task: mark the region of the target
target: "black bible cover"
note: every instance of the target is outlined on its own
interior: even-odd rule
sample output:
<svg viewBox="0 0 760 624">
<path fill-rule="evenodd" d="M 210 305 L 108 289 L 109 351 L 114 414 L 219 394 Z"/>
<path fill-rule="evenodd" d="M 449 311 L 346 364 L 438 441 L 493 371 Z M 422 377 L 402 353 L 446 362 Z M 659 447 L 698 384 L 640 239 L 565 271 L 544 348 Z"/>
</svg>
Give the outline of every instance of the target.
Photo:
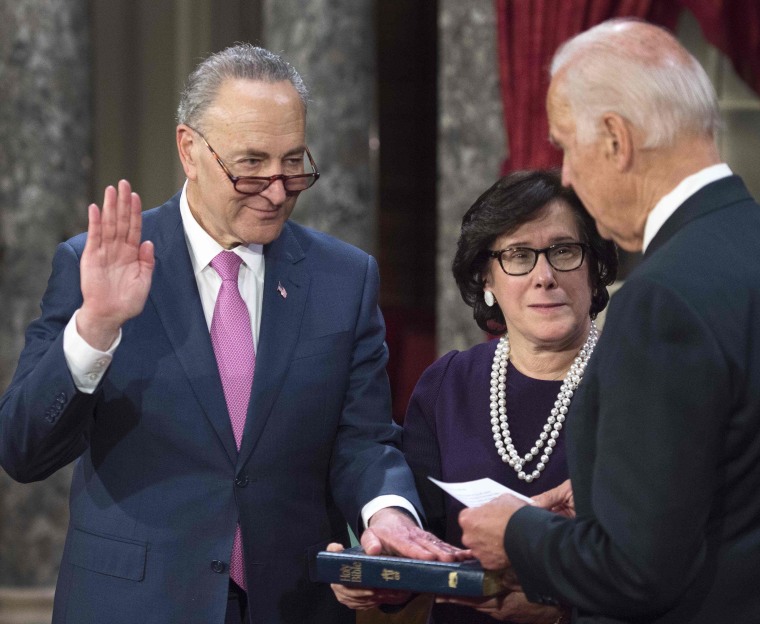
<svg viewBox="0 0 760 624">
<path fill-rule="evenodd" d="M 487 596 L 505 592 L 498 572 L 484 570 L 476 559 L 450 563 L 438 561 L 429 561 L 385 555 L 371 556 L 364 553 L 360 546 L 337 552 L 320 551 L 316 557 L 316 581 L 354 586 L 404 590 L 414 592 L 444 594 L 466 596 Z"/>
</svg>

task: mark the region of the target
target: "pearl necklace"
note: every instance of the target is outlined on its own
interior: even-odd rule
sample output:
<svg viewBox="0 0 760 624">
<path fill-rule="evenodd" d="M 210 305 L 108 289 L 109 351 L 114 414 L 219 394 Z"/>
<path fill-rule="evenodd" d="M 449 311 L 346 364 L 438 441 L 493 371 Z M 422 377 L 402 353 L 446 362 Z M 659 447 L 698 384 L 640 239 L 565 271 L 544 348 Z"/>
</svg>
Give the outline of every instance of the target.
<svg viewBox="0 0 760 624">
<path fill-rule="evenodd" d="M 564 423 L 572 397 L 583 377 L 587 365 L 598 339 L 598 330 L 592 319 L 588 337 L 575 359 L 564 379 L 557 397 L 543 430 L 528 453 L 521 457 L 515 449 L 510 433 L 506 411 L 506 374 L 510 351 L 509 339 L 506 334 L 500 338 L 493 360 L 490 387 L 490 412 L 493 437 L 497 451 L 503 462 L 509 464 L 515 471 L 519 479 L 529 483 L 539 478 L 549 461 Z M 532 472 L 525 472 L 525 466 L 540 454 L 539 461 Z"/>
</svg>

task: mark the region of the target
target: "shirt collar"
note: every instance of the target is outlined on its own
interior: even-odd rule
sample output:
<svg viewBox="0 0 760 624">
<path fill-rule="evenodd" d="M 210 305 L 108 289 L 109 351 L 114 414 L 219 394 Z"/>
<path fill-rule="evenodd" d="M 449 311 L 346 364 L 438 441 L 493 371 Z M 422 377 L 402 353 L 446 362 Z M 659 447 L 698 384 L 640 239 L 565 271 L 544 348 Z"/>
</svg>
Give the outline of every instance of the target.
<svg viewBox="0 0 760 624">
<path fill-rule="evenodd" d="M 723 163 L 707 167 L 685 178 L 669 193 L 662 197 L 649 214 L 646 221 L 644 232 L 642 252 L 644 252 L 667 220 L 688 198 L 707 185 L 719 179 L 732 175 L 732 171 L 727 164 Z"/>
<path fill-rule="evenodd" d="M 213 258 L 224 249 L 221 245 L 212 238 L 200 225 L 191 212 L 187 198 L 187 180 L 183 186 L 180 198 L 180 210 L 184 231 L 190 254 L 194 274 L 196 276 L 208 266 Z M 231 250 L 239 255 L 247 266 L 256 273 L 260 272 L 263 267 L 263 244 L 251 244 L 246 246 L 240 245 Z"/>
</svg>

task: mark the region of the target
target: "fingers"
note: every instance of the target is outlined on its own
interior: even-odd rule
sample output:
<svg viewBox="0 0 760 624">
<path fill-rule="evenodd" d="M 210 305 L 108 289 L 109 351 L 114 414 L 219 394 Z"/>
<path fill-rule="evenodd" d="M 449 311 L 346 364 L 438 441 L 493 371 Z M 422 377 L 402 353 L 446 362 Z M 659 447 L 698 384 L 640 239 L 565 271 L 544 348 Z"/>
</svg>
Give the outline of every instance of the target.
<svg viewBox="0 0 760 624">
<path fill-rule="evenodd" d="M 143 269 L 150 273 L 152 273 L 155 263 L 155 255 L 154 246 L 151 241 L 145 241 L 139 245 L 138 257 Z"/>
<path fill-rule="evenodd" d="M 132 214 L 131 206 L 132 202 L 132 194 L 130 184 L 125 180 L 120 180 L 118 183 L 116 206 L 116 211 L 114 216 L 115 230 L 115 238 L 118 240 L 127 240 L 130 232 L 130 225 Z"/>
<path fill-rule="evenodd" d="M 537 505 L 543 508 L 561 513 L 564 515 L 572 514 L 574 507 L 573 495 L 571 482 L 568 480 L 554 488 L 532 498 Z"/>
<path fill-rule="evenodd" d="M 403 591 L 350 587 L 338 584 L 331 584 L 331 588 L 339 602 L 352 609 L 361 610 L 370 609 L 382 604 L 402 604 L 408 601 L 411 596 L 409 592 Z"/>
<path fill-rule="evenodd" d="M 379 604 L 374 599 L 374 595 L 373 590 L 364 588 L 349 588 L 343 585 L 337 584 L 331 584 L 331 588 L 335 595 L 337 600 L 349 608 L 357 610 L 365 610 L 373 607 Z"/>
<path fill-rule="evenodd" d="M 436 595 L 435 602 L 440 604 L 444 603 L 449 604 L 455 604 L 463 606 L 476 607 L 480 606 L 490 601 L 494 601 L 494 599 L 489 597 L 469 597 L 449 595 Z"/>
<path fill-rule="evenodd" d="M 118 199 L 117 189 L 110 185 L 105 188 L 101 216 L 102 232 L 101 243 L 107 243 L 114 239 L 116 232 L 116 215 Z"/>
<path fill-rule="evenodd" d="M 545 509 L 550 509 L 555 506 L 558 502 L 558 500 L 553 489 L 542 493 L 538 495 L 532 497 L 538 507 Z"/>
<path fill-rule="evenodd" d="M 411 592 L 396 590 L 384 590 L 380 589 L 375 591 L 375 594 L 374 598 L 378 605 L 383 604 L 390 604 L 394 605 L 403 604 L 409 601 L 412 595 Z"/>
<path fill-rule="evenodd" d="M 96 249 L 101 245 L 101 233 L 102 232 L 101 215 L 98 207 L 95 203 L 88 205 L 88 234 L 85 248 Z"/>
<path fill-rule="evenodd" d="M 126 180 L 119 180 L 118 189 L 111 185 L 107 186 L 104 192 L 102 211 L 93 203 L 88 208 L 88 242 L 93 249 L 97 249 L 103 244 L 114 240 L 123 241 L 137 248 L 140 244 L 142 224 L 142 207 L 139 195 L 131 191 L 130 183 Z"/>
<path fill-rule="evenodd" d="M 437 560 L 451 562 L 473 558 L 470 550 L 464 550 L 438 539 L 435 535 L 415 526 L 407 528 L 403 531 L 383 531 L 379 529 L 368 529 L 362 534 L 361 543 L 366 553 L 371 555 L 388 554 L 426 560 Z"/>
<path fill-rule="evenodd" d="M 340 552 L 344 550 L 344 548 L 342 544 L 338 543 L 331 543 L 327 545 L 326 550 L 329 552 Z"/>
<path fill-rule="evenodd" d="M 88 237 L 85 250 L 89 249 L 92 252 L 100 248 L 103 242 L 104 236 L 110 238 L 112 235 L 113 225 L 111 221 L 114 203 L 116 199 L 116 191 L 113 186 L 108 185 L 104 191 L 103 206 L 103 211 L 100 210 L 97 204 L 93 203 L 88 206 Z"/>
<path fill-rule="evenodd" d="M 362 534 L 360 540 L 364 552 L 370 555 L 379 555 L 383 553 L 383 544 L 371 528 L 367 528 Z"/>
<path fill-rule="evenodd" d="M 435 535 L 425 532 L 423 537 L 417 541 L 420 546 L 435 556 L 436 560 L 447 561 L 460 561 L 466 559 L 472 558 L 470 551 L 459 548 L 437 538 Z"/>
<path fill-rule="evenodd" d="M 119 181 L 116 201 L 115 226 L 114 234 L 117 241 L 124 241 L 129 245 L 136 247 L 140 245 L 142 222 L 142 209 L 140 197 L 137 193 L 132 192 L 130 183 L 123 179 Z"/>
<path fill-rule="evenodd" d="M 126 239 L 127 243 L 136 247 L 140 244 L 142 225 L 142 210 L 141 201 L 139 195 L 134 192 L 129 192 L 129 198 L 128 221 L 128 228 L 126 234 Z"/>
</svg>

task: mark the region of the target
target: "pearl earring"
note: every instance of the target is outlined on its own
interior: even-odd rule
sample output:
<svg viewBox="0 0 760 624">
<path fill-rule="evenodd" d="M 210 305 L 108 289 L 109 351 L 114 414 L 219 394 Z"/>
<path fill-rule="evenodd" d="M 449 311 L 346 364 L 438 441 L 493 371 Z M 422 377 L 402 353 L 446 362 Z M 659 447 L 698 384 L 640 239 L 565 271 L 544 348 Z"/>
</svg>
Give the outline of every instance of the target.
<svg viewBox="0 0 760 624">
<path fill-rule="evenodd" d="M 495 298 L 492 292 L 490 291 L 484 291 L 484 300 L 487 306 L 489 307 L 493 307 L 495 303 Z"/>
</svg>

